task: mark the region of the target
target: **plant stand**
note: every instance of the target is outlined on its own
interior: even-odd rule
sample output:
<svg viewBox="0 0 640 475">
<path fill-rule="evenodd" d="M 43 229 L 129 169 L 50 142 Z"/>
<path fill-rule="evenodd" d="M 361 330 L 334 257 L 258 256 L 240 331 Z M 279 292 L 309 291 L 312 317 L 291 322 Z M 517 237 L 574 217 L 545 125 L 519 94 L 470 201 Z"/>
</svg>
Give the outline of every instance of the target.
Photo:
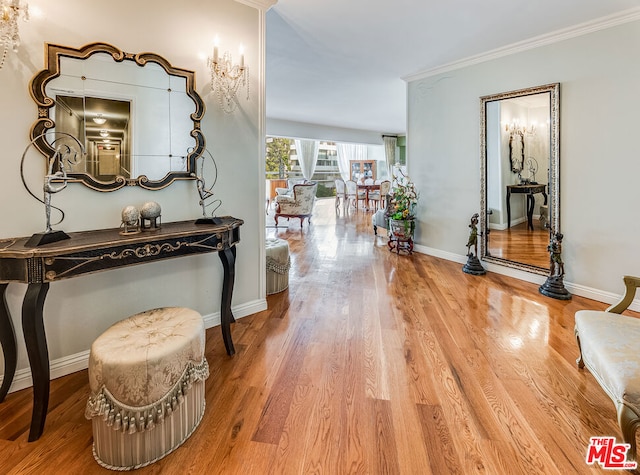
<svg viewBox="0 0 640 475">
<path fill-rule="evenodd" d="M 398 255 L 401 250 L 409 253 L 407 254 L 412 254 L 414 245 L 413 241 L 413 237 L 415 226 L 414 220 L 399 220 L 389 219 L 389 235 L 388 246 L 391 253 L 395 250 Z"/>
</svg>

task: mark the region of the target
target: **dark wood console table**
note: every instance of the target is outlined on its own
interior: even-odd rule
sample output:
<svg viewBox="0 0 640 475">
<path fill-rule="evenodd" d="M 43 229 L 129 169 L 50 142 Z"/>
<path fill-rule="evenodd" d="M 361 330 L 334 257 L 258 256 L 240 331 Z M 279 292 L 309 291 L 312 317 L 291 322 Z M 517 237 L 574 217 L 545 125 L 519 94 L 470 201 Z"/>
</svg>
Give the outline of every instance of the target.
<svg viewBox="0 0 640 475">
<path fill-rule="evenodd" d="M 507 185 L 506 204 L 507 212 L 508 228 L 510 228 L 511 216 L 511 210 L 510 199 L 512 193 L 527 194 L 527 211 L 528 229 L 533 230 L 533 213 L 535 202 L 534 195 L 538 193 L 542 193 L 544 198 L 544 205 L 547 204 L 546 184 L 521 184 L 519 185 Z"/>
<path fill-rule="evenodd" d="M 12 321 L 6 301 L 5 292 L 10 282 L 28 283 L 22 306 L 22 324 L 26 348 L 33 378 L 33 410 L 28 441 L 36 441 L 43 432 L 48 406 L 50 378 L 49 358 L 43 316 L 44 302 L 51 282 L 106 270 L 194 254 L 217 252 L 221 260 L 224 271 L 221 308 L 221 329 L 227 353 L 232 356 L 235 352 L 230 331 L 230 324 L 235 321 L 231 309 L 231 304 L 235 275 L 236 244 L 240 241 L 240 227 L 244 221 L 231 217 L 223 217 L 220 224 L 197 224 L 193 221 L 163 223 L 161 227 L 130 235 L 121 235 L 118 228 L 92 231 L 69 233 L 70 239 L 33 248 L 24 247 L 29 238 L 0 239 L 0 342 L 3 351 L 5 370 L 0 392 L 0 403 L 4 399 L 14 378 L 17 362 L 17 345 Z"/>
</svg>

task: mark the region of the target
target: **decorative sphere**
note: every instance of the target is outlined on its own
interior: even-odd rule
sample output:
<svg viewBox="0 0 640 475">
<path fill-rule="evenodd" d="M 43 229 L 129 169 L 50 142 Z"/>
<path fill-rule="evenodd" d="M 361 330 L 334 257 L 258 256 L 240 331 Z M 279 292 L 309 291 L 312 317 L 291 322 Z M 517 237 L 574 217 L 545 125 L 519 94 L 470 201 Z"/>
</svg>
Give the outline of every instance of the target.
<svg viewBox="0 0 640 475">
<path fill-rule="evenodd" d="M 156 218 L 160 216 L 161 212 L 161 208 L 158 202 L 150 201 L 143 204 L 140 210 L 140 213 L 143 218 L 150 219 Z"/>
<path fill-rule="evenodd" d="M 136 225 L 140 216 L 138 209 L 134 206 L 130 205 L 122 209 L 121 215 L 122 219 L 122 223 L 131 226 Z"/>
</svg>

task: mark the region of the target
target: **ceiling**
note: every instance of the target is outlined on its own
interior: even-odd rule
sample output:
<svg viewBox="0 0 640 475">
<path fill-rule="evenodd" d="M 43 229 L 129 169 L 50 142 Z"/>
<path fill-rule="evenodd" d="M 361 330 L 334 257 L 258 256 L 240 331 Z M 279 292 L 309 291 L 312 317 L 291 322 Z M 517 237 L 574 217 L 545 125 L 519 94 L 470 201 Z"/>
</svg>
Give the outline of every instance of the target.
<svg viewBox="0 0 640 475">
<path fill-rule="evenodd" d="M 406 129 L 406 83 L 402 78 L 417 72 L 428 70 L 519 42 L 638 7 L 638 0 L 537 0 L 528 2 L 499 0 L 397 0 L 393 2 L 378 0 L 279 0 L 267 13 L 266 75 L 267 118 L 388 133 L 404 133 Z"/>
</svg>

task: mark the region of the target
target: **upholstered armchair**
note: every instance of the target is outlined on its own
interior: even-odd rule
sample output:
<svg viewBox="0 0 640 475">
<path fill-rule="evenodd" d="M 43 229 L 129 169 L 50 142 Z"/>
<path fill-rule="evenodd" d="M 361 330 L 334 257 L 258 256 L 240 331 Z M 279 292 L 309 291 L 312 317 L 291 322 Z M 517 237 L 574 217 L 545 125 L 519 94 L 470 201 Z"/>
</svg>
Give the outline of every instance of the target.
<svg viewBox="0 0 640 475">
<path fill-rule="evenodd" d="M 298 184 L 303 184 L 307 182 L 303 177 L 302 179 L 287 179 L 287 188 L 283 188 L 279 187 L 276 188 L 276 194 L 279 196 L 292 196 L 293 192 L 293 187 Z"/>
<path fill-rule="evenodd" d="M 305 217 L 310 224 L 317 188 L 317 183 L 307 183 L 305 184 L 298 184 L 293 186 L 293 196 L 279 195 L 275 197 L 276 205 L 275 221 L 277 226 L 279 217 L 293 218 L 291 217 L 299 218 L 301 226 Z"/>
</svg>

